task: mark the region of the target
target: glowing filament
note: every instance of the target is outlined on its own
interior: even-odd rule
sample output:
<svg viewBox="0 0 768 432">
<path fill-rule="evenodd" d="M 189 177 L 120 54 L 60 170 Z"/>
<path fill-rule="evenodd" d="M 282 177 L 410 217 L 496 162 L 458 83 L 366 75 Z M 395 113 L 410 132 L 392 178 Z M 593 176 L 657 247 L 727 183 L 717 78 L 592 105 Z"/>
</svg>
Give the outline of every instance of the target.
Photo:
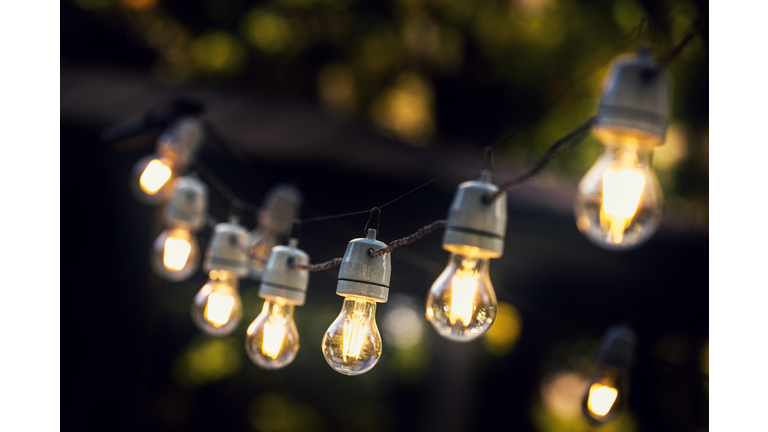
<svg viewBox="0 0 768 432">
<path fill-rule="evenodd" d="M 183 269 L 191 252 L 191 246 L 187 240 L 168 237 L 164 243 L 163 262 L 164 266 L 168 269 L 178 271 Z"/>
<path fill-rule="evenodd" d="M 285 336 L 286 330 L 285 325 L 266 323 L 264 325 L 264 332 L 262 348 L 262 353 L 267 356 L 273 359 L 276 359 L 280 351 Z"/>
<path fill-rule="evenodd" d="M 358 311 L 355 311 L 352 316 L 345 320 L 343 330 L 343 345 L 342 349 L 345 362 L 348 357 L 353 357 L 359 359 L 362 346 L 365 340 L 367 321 L 363 313 Z"/>
<path fill-rule="evenodd" d="M 221 326 L 227 323 L 233 309 L 235 301 L 234 297 L 220 294 L 218 293 L 213 293 L 208 297 L 208 301 L 205 310 L 205 316 L 206 320 L 216 325 Z"/>
<path fill-rule="evenodd" d="M 146 193 L 151 195 L 157 192 L 171 177 L 171 169 L 159 160 L 155 159 L 150 162 L 145 169 L 140 178 L 140 183 L 142 190 Z"/>
<path fill-rule="evenodd" d="M 606 415 L 610 410 L 617 398 L 618 393 L 617 389 L 596 383 L 590 386 L 587 404 L 589 411 L 597 416 L 602 417 Z"/>
<path fill-rule="evenodd" d="M 619 244 L 622 240 L 624 231 L 637 209 L 645 183 L 645 178 L 642 173 L 629 168 L 625 168 L 618 172 L 612 168 L 607 168 L 603 174 L 603 199 L 601 213 L 601 225 L 607 225 L 612 234 L 613 241 Z"/>
<path fill-rule="evenodd" d="M 452 280 L 451 305 L 449 319 L 452 325 L 458 321 L 462 322 L 464 326 L 468 326 L 471 320 L 474 309 L 474 304 L 473 300 L 477 286 L 476 273 L 471 269 L 458 269 Z"/>
</svg>

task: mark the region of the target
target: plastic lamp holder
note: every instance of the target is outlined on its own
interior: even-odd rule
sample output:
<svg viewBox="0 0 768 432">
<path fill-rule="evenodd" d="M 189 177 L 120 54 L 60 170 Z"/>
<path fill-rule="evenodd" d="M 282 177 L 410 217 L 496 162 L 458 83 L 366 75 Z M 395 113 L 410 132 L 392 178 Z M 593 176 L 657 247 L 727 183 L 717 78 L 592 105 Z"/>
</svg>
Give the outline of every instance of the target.
<svg viewBox="0 0 768 432">
<path fill-rule="evenodd" d="M 377 302 L 386 302 L 388 298 L 391 272 L 391 258 L 389 253 L 373 259 L 369 255 L 369 249 L 375 250 L 388 246 L 384 243 L 376 240 L 376 229 L 368 229 L 366 238 L 354 239 L 349 242 L 341 263 L 338 277 L 337 294 L 343 296 L 353 296 L 371 299 Z"/>
<path fill-rule="evenodd" d="M 292 268 L 292 264 L 309 265 L 309 256 L 303 251 L 297 248 L 298 239 L 291 238 L 287 246 L 274 246 L 263 273 L 259 290 L 259 296 L 266 299 L 278 297 L 283 299 L 285 303 L 300 306 L 304 305 L 309 278 L 309 271 Z"/>
<path fill-rule="evenodd" d="M 206 251 L 203 267 L 206 272 L 213 270 L 221 270 L 229 272 L 242 277 L 247 275 L 249 258 L 242 249 L 247 243 L 248 237 L 246 229 L 233 221 L 229 223 L 220 223 L 215 226 L 210 245 Z"/>
<path fill-rule="evenodd" d="M 174 185 L 174 193 L 165 213 L 166 224 L 169 226 L 182 226 L 186 227 L 191 231 L 197 231 L 205 222 L 205 216 L 207 209 L 208 193 L 207 186 L 201 181 L 195 178 L 187 176 L 176 178 Z"/>
</svg>

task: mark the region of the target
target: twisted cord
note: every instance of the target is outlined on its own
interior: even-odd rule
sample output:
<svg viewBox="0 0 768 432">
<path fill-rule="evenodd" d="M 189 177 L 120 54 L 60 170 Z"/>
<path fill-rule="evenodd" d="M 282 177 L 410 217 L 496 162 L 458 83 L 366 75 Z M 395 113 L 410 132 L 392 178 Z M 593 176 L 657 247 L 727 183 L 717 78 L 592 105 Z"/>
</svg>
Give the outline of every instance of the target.
<svg viewBox="0 0 768 432">
<path fill-rule="evenodd" d="M 524 183 L 537 174 L 552 160 L 559 150 L 568 145 L 574 145 L 579 143 L 584 140 L 589 133 L 597 118 L 595 115 L 582 125 L 554 143 L 539 159 L 529 170 L 509 181 L 499 186 L 499 190 L 486 199 L 487 203 L 492 202 L 500 196 L 520 185 Z"/>
<path fill-rule="evenodd" d="M 322 263 L 314 264 L 308 264 L 304 265 L 300 264 L 295 264 L 291 265 L 291 268 L 299 270 L 304 270 L 312 272 L 323 271 L 331 268 L 340 265 L 342 261 L 342 258 L 335 258 L 333 259 Z"/>
<path fill-rule="evenodd" d="M 369 253 L 372 258 L 376 258 L 385 254 L 390 253 L 396 248 L 402 246 L 410 244 L 420 239 L 424 236 L 431 233 L 436 230 L 444 228 L 447 226 L 447 220 L 437 220 L 426 226 L 421 228 L 412 235 L 390 242 L 388 246 Z"/>
<path fill-rule="evenodd" d="M 667 66 L 679 57 L 683 50 L 689 43 L 695 35 L 699 33 L 701 29 L 701 19 L 697 19 L 689 28 L 683 38 L 670 50 L 665 54 L 659 58 L 658 63 L 663 66 Z"/>
</svg>

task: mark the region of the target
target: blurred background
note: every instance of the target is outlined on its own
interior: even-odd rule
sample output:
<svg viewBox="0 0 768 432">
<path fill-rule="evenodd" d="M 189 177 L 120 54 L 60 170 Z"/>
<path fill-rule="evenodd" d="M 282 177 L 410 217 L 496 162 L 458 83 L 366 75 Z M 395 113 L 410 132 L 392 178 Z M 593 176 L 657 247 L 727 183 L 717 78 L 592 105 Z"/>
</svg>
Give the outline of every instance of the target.
<svg viewBox="0 0 768 432">
<path fill-rule="evenodd" d="M 706 25 L 671 67 L 673 82 L 672 118 L 665 145 L 655 150 L 654 165 L 665 195 L 664 224 L 649 242 L 629 252 L 607 252 L 578 233 L 572 212 L 577 183 L 602 151 L 594 137 L 563 153 L 536 179 L 510 193 L 506 249 L 503 258 L 491 261 L 490 274 L 500 303 L 498 321 L 482 339 L 463 345 L 440 339 L 424 318 L 425 294 L 449 260 L 438 232 L 394 252 L 390 301 L 377 309 L 377 321 L 384 340 L 384 354 L 376 368 L 360 377 L 347 377 L 330 370 L 319 349 L 323 333 L 339 313 L 343 299 L 335 294 L 337 269 L 311 274 L 307 304 L 295 311 L 302 346 L 294 362 L 280 371 L 265 371 L 252 364 L 243 349 L 246 327 L 262 309 L 256 282 L 245 280 L 240 284 L 245 310 L 239 329 L 226 338 L 201 335 L 190 320 L 191 299 L 207 280 L 202 271 L 184 283 L 165 283 L 152 272 L 149 258 L 152 242 L 163 229 L 162 208 L 142 205 L 130 193 L 128 182 L 134 162 L 153 151 L 159 128 L 110 146 L 98 141 L 106 127 L 141 117 L 145 112 L 178 96 L 200 100 L 221 138 L 205 146 L 198 157 L 242 199 L 258 205 L 274 183 L 288 182 L 298 187 L 304 196 L 302 218 L 363 210 L 385 203 L 471 157 L 547 107 L 552 108 L 497 151 L 495 181 L 506 181 L 529 165 L 555 141 L 594 114 L 608 59 L 636 48 L 630 39 L 644 15 L 657 16 L 656 51 L 663 55 L 698 17 L 707 23 L 707 2 L 688 0 L 508 0 L 504 1 L 408 0 L 365 2 L 358 0 L 74 0 L 61 3 L 61 146 L 66 187 L 60 192 L 68 204 L 62 212 L 64 314 L 69 329 L 61 362 L 64 385 L 62 423 L 67 430 L 401 431 L 472 431 L 496 428 L 549 432 L 594 430 L 580 418 L 580 404 L 602 334 L 610 324 L 629 323 L 639 336 L 626 411 L 603 431 L 703 431 L 708 429 L 708 69 Z M 445 216 L 457 184 L 478 176 L 479 160 L 384 208 L 379 239 L 388 243 Z M 304 225 L 301 246 L 316 263 L 342 255 L 349 239 L 362 236 L 367 214 Z M 231 207 L 222 195 L 211 189 L 210 214 L 223 221 Z M 253 213 L 239 214 L 249 230 L 256 225 Z M 206 248 L 210 229 L 199 231 L 200 248 Z"/>
</svg>

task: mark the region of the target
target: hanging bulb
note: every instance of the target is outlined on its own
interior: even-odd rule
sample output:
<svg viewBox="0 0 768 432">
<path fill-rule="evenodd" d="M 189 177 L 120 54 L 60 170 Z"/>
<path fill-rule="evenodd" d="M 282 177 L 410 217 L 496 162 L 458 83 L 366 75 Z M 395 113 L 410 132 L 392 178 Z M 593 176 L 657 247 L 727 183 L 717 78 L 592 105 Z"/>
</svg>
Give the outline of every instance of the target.
<svg viewBox="0 0 768 432">
<path fill-rule="evenodd" d="M 440 335 L 449 339 L 460 342 L 472 340 L 486 332 L 491 325 L 496 315 L 497 307 L 497 300 L 488 274 L 489 258 L 476 258 L 455 254 L 451 254 L 448 265 L 432 286 L 428 295 L 426 314 L 427 318 Z"/>
<path fill-rule="evenodd" d="M 196 325 L 207 334 L 214 336 L 224 336 L 229 334 L 238 326 L 242 316 L 242 301 L 238 291 L 240 278 L 246 275 L 248 271 L 248 258 L 242 247 L 247 239 L 247 233 L 245 229 L 237 224 L 237 217 L 231 217 L 229 223 L 220 223 L 215 226 L 213 235 L 204 260 L 203 267 L 209 274 L 210 279 L 195 296 L 192 306 L 192 318 Z"/>
<path fill-rule="evenodd" d="M 653 149 L 663 143 L 668 122 L 669 106 L 669 72 L 658 65 L 645 48 L 638 55 L 624 55 L 615 60 L 603 86 L 603 93 L 594 131 L 596 136 L 605 146 L 604 152 L 580 182 L 574 209 L 578 229 L 593 242 L 606 249 L 627 249 L 641 244 L 653 235 L 661 222 L 663 199 L 662 192 L 652 166 Z"/>
<path fill-rule="evenodd" d="M 165 223 L 169 228 L 163 231 L 155 241 L 153 246 L 152 261 L 153 267 L 159 276 L 167 280 L 177 282 L 185 280 L 192 276 L 198 269 L 200 260 L 199 246 L 194 232 L 198 230 L 204 222 L 207 205 L 207 186 L 192 175 L 176 179 L 173 189 L 173 198 L 166 209 L 164 215 Z"/>
<path fill-rule="evenodd" d="M 596 425 L 608 423 L 614 419 L 624 408 L 627 391 L 627 381 L 628 370 L 633 359 L 635 339 L 634 333 L 628 328 L 623 326 L 616 326 L 609 329 L 603 339 L 600 352 L 596 361 L 596 372 L 587 387 L 582 404 L 582 411 L 587 420 Z"/>
<path fill-rule="evenodd" d="M 274 246 L 265 269 L 258 295 L 265 299 L 262 311 L 251 324 L 248 329 L 245 343 L 248 356 L 259 366 L 266 369 L 278 369 L 286 366 L 293 361 L 299 349 L 299 337 L 293 317 L 295 306 L 304 305 L 309 276 L 308 271 L 293 269 L 292 264 L 309 264 L 309 256 L 297 248 L 298 243 L 297 239 L 291 238 L 288 246 Z"/>
<path fill-rule="evenodd" d="M 298 214 L 302 199 L 300 191 L 294 187 L 286 184 L 276 184 L 267 194 L 261 206 L 261 210 L 257 212 L 257 227 L 250 234 L 250 245 L 255 253 L 263 257 L 269 258 L 273 247 L 283 240 L 290 232 L 294 220 Z M 254 280 L 260 280 L 266 264 L 254 259 L 250 264 L 249 277 Z"/>
<path fill-rule="evenodd" d="M 236 275 L 223 270 L 211 270 L 209 280 L 195 296 L 192 307 L 192 318 L 196 325 L 207 334 L 214 336 L 224 336 L 230 334 L 238 325 L 242 317 L 242 301 L 238 291 L 239 281 Z"/>
<path fill-rule="evenodd" d="M 427 296 L 426 318 L 441 336 L 457 342 L 468 342 L 481 336 L 490 328 L 496 316 L 497 301 L 488 273 L 489 259 L 500 257 L 503 253 L 507 214 L 505 194 L 487 205 L 482 198 L 491 195 L 499 189 L 490 182 L 491 175 L 489 171 L 483 171 L 478 181 L 465 182 L 460 185 L 450 208 L 448 222 L 442 246 L 451 253 L 447 267 L 433 284 Z"/>
<path fill-rule="evenodd" d="M 376 302 L 387 302 L 391 269 L 391 263 L 389 253 L 373 259 L 368 253 L 383 248 L 386 244 L 376 240 L 376 229 L 368 229 L 366 237 L 350 241 L 344 255 L 340 269 L 336 293 L 345 297 L 341 312 L 325 333 L 322 342 L 323 355 L 331 367 L 339 373 L 354 376 L 367 372 L 375 366 L 382 354 L 382 340 L 375 320 Z"/>
<path fill-rule="evenodd" d="M 139 160 L 133 167 L 131 183 L 131 189 L 139 200 L 148 204 L 158 204 L 166 201 L 171 195 L 171 187 L 172 179 L 186 170 L 190 162 L 202 144 L 204 137 L 202 121 L 194 117 L 183 117 L 168 127 L 158 139 L 156 146 L 156 152 Z"/>
</svg>

